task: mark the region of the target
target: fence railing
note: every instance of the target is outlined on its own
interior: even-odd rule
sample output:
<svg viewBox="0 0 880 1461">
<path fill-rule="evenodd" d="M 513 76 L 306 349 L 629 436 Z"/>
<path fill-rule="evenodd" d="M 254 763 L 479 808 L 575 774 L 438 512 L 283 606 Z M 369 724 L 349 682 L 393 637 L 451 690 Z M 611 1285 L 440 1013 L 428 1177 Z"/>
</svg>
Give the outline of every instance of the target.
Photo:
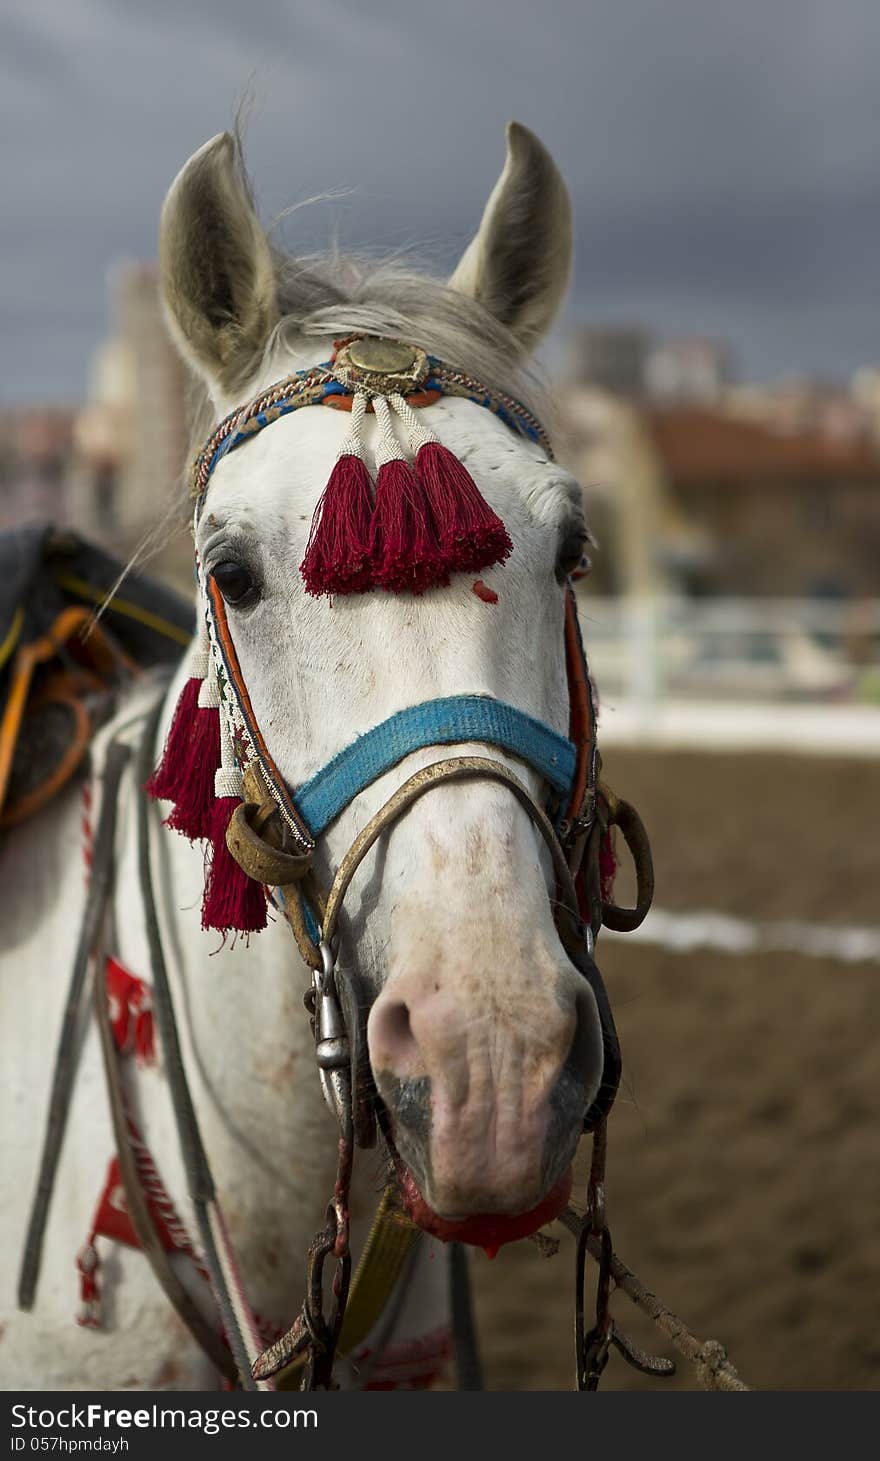
<svg viewBox="0 0 880 1461">
<path fill-rule="evenodd" d="M 579 613 L 590 666 L 604 694 L 616 695 L 647 711 L 662 701 L 677 698 L 743 701 L 880 705 L 880 597 L 848 600 L 724 598 L 687 600 L 676 598 L 613 598 L 592 596 L 586 583 L 579 590 Z"/>
</svg>

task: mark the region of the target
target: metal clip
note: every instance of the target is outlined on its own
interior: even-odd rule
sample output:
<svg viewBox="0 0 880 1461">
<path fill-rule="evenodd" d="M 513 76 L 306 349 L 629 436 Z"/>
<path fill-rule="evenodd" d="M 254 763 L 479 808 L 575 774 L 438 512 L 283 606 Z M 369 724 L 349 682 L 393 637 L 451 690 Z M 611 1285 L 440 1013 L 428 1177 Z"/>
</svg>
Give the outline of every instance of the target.
<svg viewBox="0 0 880 1461">
<path fill-rule="evenodd" d="M 334 976 L 335 958 L 329 945 L 323 939 L 319 945 L 322 961 L 322 968 L 313 972 L 314 1005 L 315 1009 L 314 1022 L 316 1045 L 316 1057 L 322 1090 L 328 1107 L 342 1124 L 350 1115 L 351 1099 L 350 1045 L 337 995 Z"/>
</svg>

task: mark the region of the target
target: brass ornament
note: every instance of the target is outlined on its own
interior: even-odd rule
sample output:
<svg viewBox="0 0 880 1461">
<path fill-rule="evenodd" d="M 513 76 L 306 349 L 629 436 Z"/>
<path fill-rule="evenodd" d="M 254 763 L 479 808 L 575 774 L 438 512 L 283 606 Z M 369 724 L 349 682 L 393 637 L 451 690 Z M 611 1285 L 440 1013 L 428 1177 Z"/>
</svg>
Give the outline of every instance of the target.
<svg viewBox="0 0 880 1461">
<path fill-rule="evenodd" d="M 377 395 L 407 394 L 417 389 L 429 373 L 428 356 L 420 348 L 400 341 L 363 337 L 338 350 L 333 367 L 334 374 L 339 382 L 350 389 L 359 391 L 370 397 Z"/>
<path fill-rule="evenodd" d="M 233 813 L 226 832 L 226 845 L 231 855 L 248 876 L 269 887 L 285 887 L 304 878 L 311 867 L 311 854 L 290 853 L 275 845 L 277 814 L 274 804 L 240 803 Z"/>
</svg>

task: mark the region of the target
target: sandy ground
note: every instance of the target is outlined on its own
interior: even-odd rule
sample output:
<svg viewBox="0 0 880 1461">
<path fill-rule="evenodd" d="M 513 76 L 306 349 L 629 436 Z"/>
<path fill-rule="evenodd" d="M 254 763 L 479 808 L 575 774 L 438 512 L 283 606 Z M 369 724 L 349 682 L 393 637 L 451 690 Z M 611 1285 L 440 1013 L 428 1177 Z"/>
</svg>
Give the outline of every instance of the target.
<svg viewBox="0 0 880 1461">
<path fill-rule="evenodd" d="M 795 955 L 672 954 L 657 948 L 600 941 L 599 957 L 615 1010 L 626 1071 L 609 1130 L 608 1214 L 618 1254 L 701 1337 L 721 1340 L 747 1383 L 759 1389 L 880 1389 L 880 1101 L 880 963 L 847 964 Z M 878 924 L 880 767 L 870 762 L 763 754 L 643 753 L 615 748 L 604 757 L 607 780 L 640 808 L 654 843 L 658 901 L 665 908 L 708 908 L 753 918 Z M 529 1242 L 503 1249 L 492 1263 L 477 1252 L 473 1267 L 486 1384 L 489 1389 L 566 1389 L 572 1387 L 573 1243 L 562 1230 L 560 1252 L 548 1260 Z M 646 1380 L 613 1355 L 602 1383 L 607 1390 L 697 1386 L 685 1362 L 672 1381 Z M 670 1355 L 674 1353 L 619 1293 L 614 1312 L 637 1340 Z"/>
</svg>

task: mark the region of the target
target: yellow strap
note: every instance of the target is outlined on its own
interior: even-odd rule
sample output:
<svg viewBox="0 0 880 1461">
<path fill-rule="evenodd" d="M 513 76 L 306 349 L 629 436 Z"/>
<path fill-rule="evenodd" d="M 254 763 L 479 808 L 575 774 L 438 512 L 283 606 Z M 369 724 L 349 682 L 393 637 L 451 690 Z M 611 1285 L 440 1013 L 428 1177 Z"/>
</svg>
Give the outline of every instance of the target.
<svg viewBox="0 0 880 1461">
<path fill-rule="evenodd" d="M 192 635 L 158 615 L 124 598 L 116 596 L 107 598 L 102 590 L 97 590 L 86 580 L 74 574 L 57 574 L 55 580 L 59 586 L 92 602 L 103 605 L 115 612 L 135 620 L 183 646 L 187 646 L 191 643 Z"/>
<path fill-rule="evenodd" d="M 407 1258 L 421 1235 L 421 1231 L 400 1208 L 396 1185 L 390 1184 L 384 1190 L 353 1279 L 339 1340 L 338 1353 L 349 1354 L 364 1341 L 385 1310 Z M 299 1374 L 305 1362 L 304 1353 L 273 1378 L 277 1389 L 287 1390 L 299 1388 Z"/>
<path fill-rule="evenodd" d="M 389 1184 L 384 1191 L 354 1277 L 340 1335 L 339 1350 L 347 1355 L 363 1342 L 382 1314 L 406 1262 L 422 1232 L 400 1208 L 396 1184 Z"/>
<path fill-rule="evenodd" d="M 3 710 L 2 723 L 0 727 L 0 809 L 4 804 L 16 745 L 38 656 L 33 645 L 26 645 L 18 651 L 12 670 L 10 690 Z"/>
<path fill-rule="evenodd" d="M 16 610 L 7 633 L 0 646 L 0 670 L 5 665 L 18 641 L 24 621 L 24 609 L 20 605 Z"/>
</svg>

